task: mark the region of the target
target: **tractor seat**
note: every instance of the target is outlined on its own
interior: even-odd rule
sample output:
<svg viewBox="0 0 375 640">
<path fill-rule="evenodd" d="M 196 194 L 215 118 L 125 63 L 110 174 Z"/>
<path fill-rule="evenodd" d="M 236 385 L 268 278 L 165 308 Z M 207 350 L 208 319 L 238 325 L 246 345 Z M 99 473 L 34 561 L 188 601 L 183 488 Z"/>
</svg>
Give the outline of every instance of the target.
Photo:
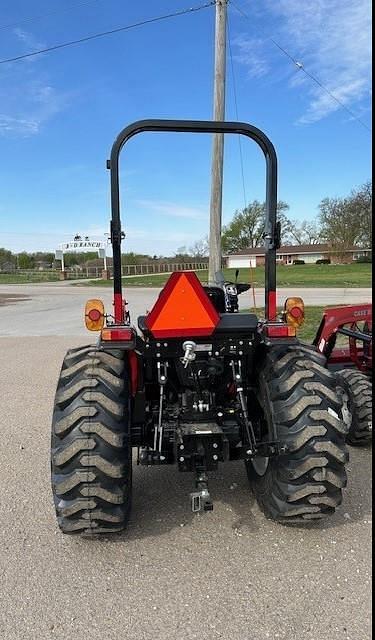
<svg viewBox="0 0 375 640">
<path fill-rule="evenodd" d="M 216 334 L 230 334 L 234 333 L 239 334 L 244 334 L 253 333 L 256 331 L 258 323 L 258 319 L 255 314 L 245 313 L 225 313 L 220 315 L 220 320 L 214 332 Z M 145 322 L 147 316 L 138 316 L 138 327 L 143 335 L 150 335 L 150 332 Z"/>
<path fill-rule="evenodd" d="M 258 324 L 258 319 L 255 314 L 247 313 L 226 313 L 224 314 L 220 314 L 220 321 L 216 328 L 214 333 L 230 334 L 231 333 L 253 333 L 256 331 Z"/>
</svg>

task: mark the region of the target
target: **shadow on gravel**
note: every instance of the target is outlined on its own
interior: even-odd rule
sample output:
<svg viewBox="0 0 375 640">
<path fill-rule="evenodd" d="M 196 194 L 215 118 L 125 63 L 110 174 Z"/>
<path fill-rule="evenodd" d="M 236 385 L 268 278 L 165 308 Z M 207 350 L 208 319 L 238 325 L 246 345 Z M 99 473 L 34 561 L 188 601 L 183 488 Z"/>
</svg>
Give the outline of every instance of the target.
<svg viewBox="0 0 375 640">
<path fill-rule="evenodd" d="M 344 500 L 337 513 L 329 520 L 325 522 L 325 528 L 344 525 L 351 521 L 361 521 L 367 518 L 371 518 L 372 512 L 372 445 L 362 447 L 348 447 L 350 461 L 347 468 L 348 482 L 347 488 L 344 491 Z"/>
<path fill-rule="evenodd" d="M 258 531 L 254 511 L 255 500 L 249 486 L 243 461 L 222 465 L 218 472 L 209 474 L 209 489 L 214 505 L 214 511 L 197 514 L 191 513 L 189 494 L 195 490 L 193 473 L 181 473 L 173 466 L 147 468 L 138 466 L 133 461 L 133 498 L 130 522 L 123 532 L 111 535 L 80 537 L 80 540 L 109 540 L 114 543 L 139 540 L 144 538 L 162 536 L 173 530 L 188 528 L 199 522 L 202 534 L 206 533 L 222 526 L 231 527 L 234 535 L 247 535 Z"/>
<path fill-rule="evenodd" d="M 219 525 L 225 512 L 225 522 L 232 521 L 231 525 L 235 532 L 239 532 L 244 528 L 251 532 L 257 531 L 257 527 L 253 512 L 254 498 L 249 486 L 243 462 L 233 462 L 222 466 L 216 473 L 209 474 L 209 489 L 214 505 L 214 511 L 198 514 L 193 514 L 190 509 L 190 492 L 195 490 L 194 475 L 189 473 L 184 474 L 179 472 L 175 467 L 151 468 L 135 467 L 133 481 L 133 502 L 130 522 L 127 530 L 117 539 L 137 539 L 145 537 L 162 535 L 172 529 L 189 526 L 197 519 L 201 520 L 208 519 L 211 527 L 213 522 Z"/>
<path fill-rule="evenodd" d="M 106 540 L 110 539 L 112 543 L 138 540 L 149 537 L 157 537 L 179 528 L 190 528 L 198 518 L 202 527 L 202 532 L 220 526 L 231 527 L 236 535 L 247 535 L 257 533 L 259 517 L 265 518 L 258 510 L 248 482 L 243 461 L 223 464 L 218 472 L 209 474 L 209 486 L 214 505 L 214 511 L 197 515 L 190 511 L 189 493 L 194 490 L 194 474 L 182 474 L 174 467 L 159 467 L 149 468 L 133 466 L 133 503 L 130 521 L 126 530 L 112 536 L 103 536 Z M 352 522 L 361 521 L 370 516 L 372 506 L 370 480 L 371 476 L 371 448 L 357 449 L 350 448 L 350 463 L 348 467 L 348 486 L 344 493 L 344 501 L 333 516 L 321 521 L 310 522 L 303 525 L 289 525 L 292 529 L 324 530 L 347 526 Z M 101 536 L 91 536 L 85 539 L 95 539 L 100 540 Z M 285 530 L 285 525 L 276 524 Z M 203 522 L 207 518 L 207 525 Z"/>
</svg>

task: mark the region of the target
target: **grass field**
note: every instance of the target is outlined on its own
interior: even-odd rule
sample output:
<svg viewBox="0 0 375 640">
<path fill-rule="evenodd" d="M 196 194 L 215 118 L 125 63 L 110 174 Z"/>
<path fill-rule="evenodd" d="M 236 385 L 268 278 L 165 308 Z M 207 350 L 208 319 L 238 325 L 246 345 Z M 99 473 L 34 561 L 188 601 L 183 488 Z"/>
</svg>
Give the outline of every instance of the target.
<svg viewBox="0 0 375 640">
<path fill-rule="evenodd" d="M 371 287 L 371 264 L 329 265 L 313 265 L 278 266 L 277 273 L 278 287 Z M 58 274 L 54 272 L 33 272 L 27 274 L 23 273 L 5 274 L 0 273 L 0 284 L 23 284 L 31 282 L 54 282 L 58 280 Z M 160 287 L 164 285 L 170 274 L 151 274 L 141 276 L 123 277 L 123 283 L 128 287 Z M 264 283 L 264 267 L 256 267 L 250 275 L 250 269 L 241 269 L 239 278 L 240 282 L 249 282 L 251 278 L 256 287 L 262 287 Z M 95 279 L 81 283 L 78 279 L 71 283 L 76 286 L 112 286 L 112 281 Z M 235 269 L 225 269 L 224 274 L 225 279 L 230 281 L 235 279 Z M 207 282 L 208 274 L 206 270 L 196 272 L 202 282 Z"/>
<path fill-rule="evenodd" d="M 0 284 L 25 284 L 30 283 L 49 282 L 53 282 L 58 281 L 58 276 L 56 273 L 40 272 L 35 272 L 27 274 L 24 273 L 20 274 L 15 273 L 13 274 L 6 274 L 0 273 Z"/>
<path fill-rule="evenodd" d="M 305 309 L 305 322 L 302 326 L 298 332 L 298 337 L 302 340 L 311 343 L 315 337 L 318 328 L 323 315 L 324 307 L 320 306 L 307 306 Z"/>
<path fill-rule="evenodd" d="M 277 270 L 278 287 L 287 287 L 291 286 L 302 287 L 371 287 L 371 264 L 329 265 L 317 265 L 301 265 L 279 266 Z M 139 287 L 162 287 L 169 277 L 168 273 L 142 276 L 124 277 L 123 282 L 126 286 Z M 240 269 L 239 282 L 249 282 L 251 276 L 256 286 L 260 287 L 264 286 L 264 267 L 256 267 L 250 275 L 250 269 Z M 99 280 L 91 280 L 88 284 L 95 286 L 111 286 L 111 281 Z M 226 280 L 233 281 L 235 277 L 235 269 L 226 269 L 223 274 Z M 202 282 L 207 282 L 208 271 L 198 271 L 197 274 Z"/>
</svg>

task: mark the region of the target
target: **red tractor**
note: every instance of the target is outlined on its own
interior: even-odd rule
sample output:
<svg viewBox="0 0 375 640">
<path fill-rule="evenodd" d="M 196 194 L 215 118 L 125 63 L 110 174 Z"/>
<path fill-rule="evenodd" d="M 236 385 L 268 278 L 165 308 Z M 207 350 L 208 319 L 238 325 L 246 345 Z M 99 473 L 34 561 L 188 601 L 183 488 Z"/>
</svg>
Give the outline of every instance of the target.
<svg viewBox="0 0 375 640">
<path fill-rule="evenodd" d="M 326 309 L 316 336 L 313 343 L 326 358 L 328 367 L 336 372 L 340 383 L 344 384 L 349 396 L 349 407 L 352 418 L 347 440 L 352 446 L 361 446 L 369 444 L 372 440 L 372 304 L 361 304 Z M 344 335 L 347 339 L 346 346 L 337 345 L 338 339 Z"/>
<path fill-rule="evenodd" d="M 306 523 L 329 516 L 341 502 L 346 480 L 348 418 L 346 389 L 326 367 L 326 359 L 315 347 L 302 344 L 296 337 L 297 328 L 303 320 L 303 307 L 299 299 L 288 299 L 283 315 L 278 318 L 276 304 L 276 253 L 280 243 L 280 227 L 276 219 L 277 195 L 277 160 L 274 146 L 263 132 L 249 124 L 232 122 L 176 121 L 146 120 L 125 127 L 114 143 L 108 164 L 111 174 L 111 239 L 113 251 L 114 289 L 113 309 L 106 312 L 100 300 L 91 300 L 86 304 L 85 317 L 87 329 L 100 332 L 96 344 L 70 349 L 64 359 L 56 392 L 52 430 L 52 487 L 59 527 L 66 533 L 107 533 L 124 529 L 129 517 L 132 488 L 132 449 L 136 451 L 136 463 L 147 466 L 175 464 L 179 471 L 195 473 L 195 487 L 190 497 L 193 512 L 212 510 L 213 505 L 208 486 L 208 474 L 222 463 L 242 459 L 257 500 L 267 516 L 283 523 Z M 173 273 L 150 313 L 137 319 L 137 329 L 132 325 L 122 289 L 121 270 L 121 242 L 124 236 L 120 223 L 119 155 L 126 142 L 138 133 L 163 131 L 220 134 L 241 134 L 255 141 L 265 155 L 267 175 L 265 242 L 265 318 L 249 313 L 237 313 L 233 300 L 235 283 L 227 284 L 219 274 L 216 283 L 204 288 L 193 272 Z"/>
</svg>

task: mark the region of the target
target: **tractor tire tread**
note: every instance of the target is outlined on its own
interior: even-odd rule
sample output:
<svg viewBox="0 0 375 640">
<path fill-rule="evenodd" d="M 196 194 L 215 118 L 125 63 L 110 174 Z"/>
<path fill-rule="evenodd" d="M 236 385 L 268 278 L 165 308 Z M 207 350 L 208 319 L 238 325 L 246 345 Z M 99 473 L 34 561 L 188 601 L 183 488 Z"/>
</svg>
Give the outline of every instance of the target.
<svg viewBox="0 0 375 640">
<path fill-rule="evenodd" d="M 58 523 L 64 533 L 95 534 L 122 530 L 127 525 L 131 496 L 131 448 L 129 418 L 129 380 L 124 352 L 118 351 L 104 352 L 93 345 L 70 350 L 64 359 L 57 387 L 52 424 L 51 459 L 52 487 Z"/>
<path fill-rule="evenodd" d="M 344 385 L 349 396 L 349 408 L 352 416 L 352 420 L 347 438 L 347 442 L 352 446 L 362 447 L 370 445 L 372 441 L 372 382 L 369 376 L 362 372 L 355 369 L 344 369 L 337 372 L 337 377 Z"/>
<path fill-rule="evenodd" d="M 266 472 L 259 476 L 250 460 L 246 464 L 250 481 L 258 502 L 266 516 L 285 524 L 305 523 L 323 518 L 333 513 L 342 500 L 342 490 L 347 483 L 345 467 L 348 457 L 345 442 L 348 426 L 344 419 L 343 408 L 344 389 L 338 388 L 336 377 L 324 367 L 325 360 L 312 348 L 295 346 L 274 347 L 267 355 L 265 365 L 259 375 L 259 399 L 267 421 L 273 422 L 281 446 L 285 453 L 270 459 Z"/>
</svg>

